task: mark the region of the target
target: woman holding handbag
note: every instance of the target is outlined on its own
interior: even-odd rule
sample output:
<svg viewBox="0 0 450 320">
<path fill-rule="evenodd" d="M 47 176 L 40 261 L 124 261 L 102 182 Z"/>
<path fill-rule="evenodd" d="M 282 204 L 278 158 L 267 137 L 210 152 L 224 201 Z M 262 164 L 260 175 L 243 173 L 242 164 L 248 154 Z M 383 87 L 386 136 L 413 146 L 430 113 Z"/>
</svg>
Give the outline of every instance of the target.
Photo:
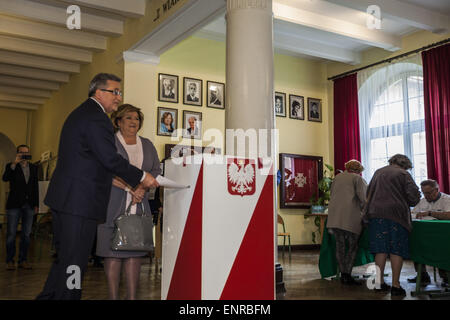
<svg viewBox="0 0 450 320">
<path fill-rule="evenodd" d="M 127 300 L 135 300 L 138 286 L 142 259 L 148 252 L 142 251 L 118 251 L 112 249 L 112 239 L 114 238 L 115 222 L 118 217 L 124 214 L 127 208 L 131 208 L 129 214 L 151 214 L 148 198 L 148 191 L 144 196 L 141 203 L 132 204 L 138 202 L 138 197 L 124 181 L 116 177 L 113 181 L 107 215 L 106 222 L 98 226 L 97 256 L 104 257 L 104 266 L 108 284 L 109 300 L 119 300 L 119 286 L 122 267 L 124 268 L 127 290 Z M 116 145 L 118 153 L 135 166 L 149 172 L 156 178 L 160 173 L 160 164 L 156 150 L 151 141 L 137 135 L 143 124 L 144 117 L 139 108 L 129 104 L 123 104 L 110 116 L 116 131 Z"/>
</svg>

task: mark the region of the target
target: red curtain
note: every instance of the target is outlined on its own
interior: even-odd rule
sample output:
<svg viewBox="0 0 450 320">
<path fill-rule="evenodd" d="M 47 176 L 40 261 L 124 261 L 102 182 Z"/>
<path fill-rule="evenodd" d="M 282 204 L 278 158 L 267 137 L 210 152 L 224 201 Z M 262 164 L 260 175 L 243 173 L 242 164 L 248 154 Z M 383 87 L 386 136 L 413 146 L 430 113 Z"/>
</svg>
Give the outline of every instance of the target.
<svg viewBox="0 0 450 320">
<path fill-rule="evenodd" d="M 359 123 L 358 100 L 357 73 L 338 79 L 334 81 L 334 160 L 335 168 L 336 172 L 338 169 L 345 170 L 344 164 L 351 159 L 355 159 L 361 162 L 361 155 L 360 138 Z"/>
<path fill-rule="evenodd" d="M 450 43 L 424 52 L 422 53 L 424 81 L 424 96 L 425 118 L 426 133 L 428 177 L 435 180 L 439 183 L 441 191 L 446 193 L 450 193 L 450 60 Z"/>
</svg>

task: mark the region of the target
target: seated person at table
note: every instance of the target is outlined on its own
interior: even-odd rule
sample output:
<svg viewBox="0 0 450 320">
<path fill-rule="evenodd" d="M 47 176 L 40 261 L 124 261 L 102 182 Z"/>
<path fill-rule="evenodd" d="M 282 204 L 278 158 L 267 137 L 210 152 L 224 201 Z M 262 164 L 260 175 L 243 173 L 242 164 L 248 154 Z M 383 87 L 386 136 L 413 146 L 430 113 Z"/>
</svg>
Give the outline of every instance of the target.
<svg viewBox="0 0 450 320">
<path fill-rule="evenodd" d="M 421 189 L 424 196 L 411 212 L 416 215 L 416 218 L 422 218 L 428 216 L 441 220 L 450 220 L 450 195 L 440 192 L 438 183 L 434 180 L 424 180 L 421 184 Z M 430 284 L 430 277 L 426 270 L 426 266 L 422 264 L 421 284 Z M 441 286 L 448 286 L 448 278 L 447 271 L 439 269 L 439 275 L 443 281 Z M 417 278 L 408 278 L 408 282 L 416 282 Z M 414 263 L 416 273 L 418 270 L 418 264 Z"/>
<path fill-rule="evenodd" d="M 345 171 L 336 176 L 331 186 L 331 198 L 329 203 L 328 214 L 327 227 L 330 233 L 334 234 L 336 241 L 336 256 L 341 274 L 341 282 L 346 285 L 360 285 L 361 283 L 357 282 L 352 278 L 351 274 L 358 247 L 358 242 L 359 236 L 362 230 L 362 212 L 366 199 L 366 195 L 367 184 L 360 174 L 364 169 L 360 162 L 356 160 L 350 160 L 345 165 Z M 348 246 L 345 245 L 348 241 Z"/>
</svg>

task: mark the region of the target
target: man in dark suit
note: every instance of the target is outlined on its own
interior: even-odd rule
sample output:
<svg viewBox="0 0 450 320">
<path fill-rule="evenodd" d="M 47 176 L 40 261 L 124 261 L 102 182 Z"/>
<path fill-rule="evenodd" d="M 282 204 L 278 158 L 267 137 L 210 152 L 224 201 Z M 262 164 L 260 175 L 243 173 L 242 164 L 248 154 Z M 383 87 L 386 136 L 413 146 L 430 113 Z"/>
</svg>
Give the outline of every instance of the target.
<svg viewBox="0 0 450 320">
<path fill-rule="evenodd" d="M 121 79 L 111 74 L 102 73 L 95 76 L 89 87 L 89 98 L 71 113 L 66 120 L 61 132 L 57 164 L 50 183 L 44 203 L 52 209 L 55 244 L 57 257 L 52 266 L 43 290 L 36 299 L 55 300 L 72 300 L 81 299 L 81 282 L 88 263 L 89 256 L 98 224 L 105 221 L 113 177 L 118 176 L 134 188 L 133 201 L 139 203 L 148 187 L 159 187 L 156 179 L 149 174 L 131 165 L 117 153 L 112 123 L 106 114 L 116 110 L 121 102 Z"/>
<path fill-rule="evenodd" d="M 21 145 L 17 147 L 17 153 L 15 161 L 7 164 L 2 180 L 10 183 L 10 191 L 6 205 L 8 221 L 7 222 L 6 261 L 8 270 L 15 270 L 14 259 L 16 252 L 16 236 L 17 228 L 20 218 L 22 223 L 22 228 L 18 264 L 19 268 L 29 269 L 33 268 L 27 262 L 27 254 L 30 242 L 30 235 L 32 227 L 34 214 L 38 212 L 39 200 L 39 195 L 37 171 L 37 167 L 28 161 L 30 158 L 29 147 L 25 145 Z"/>
</svg>

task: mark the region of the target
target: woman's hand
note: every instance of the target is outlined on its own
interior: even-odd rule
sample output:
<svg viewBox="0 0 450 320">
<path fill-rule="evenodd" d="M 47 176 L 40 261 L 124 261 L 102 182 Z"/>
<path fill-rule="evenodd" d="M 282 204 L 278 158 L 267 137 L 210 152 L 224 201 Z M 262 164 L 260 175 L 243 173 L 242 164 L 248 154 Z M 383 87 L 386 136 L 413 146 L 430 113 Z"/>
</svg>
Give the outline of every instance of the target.
<svg viewBox="0 0 450 320">
<path fill-rule="evenodd" d="M 145 189 L 138 187 L 134 190 L 130 190 L 130 192 L 133 197 L 133 204 L 142 202 L 142 201 L 144 197 L 146 192 Z"/>
</svg>

